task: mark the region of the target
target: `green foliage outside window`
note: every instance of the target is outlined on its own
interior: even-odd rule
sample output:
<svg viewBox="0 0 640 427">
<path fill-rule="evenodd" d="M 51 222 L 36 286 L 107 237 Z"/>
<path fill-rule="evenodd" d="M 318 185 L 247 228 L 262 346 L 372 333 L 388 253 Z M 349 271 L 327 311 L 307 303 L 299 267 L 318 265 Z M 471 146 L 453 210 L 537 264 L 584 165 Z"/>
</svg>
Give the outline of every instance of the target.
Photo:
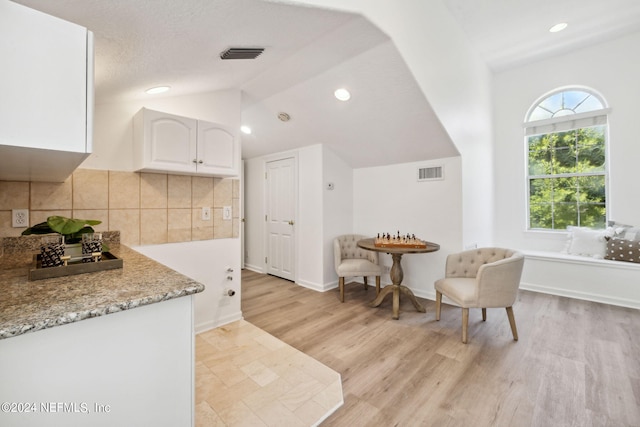
<svg viewBox="0 0 640 427">
<path fill-rule="evenodd" d="M 606 126 L 593 126 L 567 131 L 532 136 L 528 137 L 529 209 L 529 226 L 533 229 L 566 229 L 567 225 L 585 226 L 595 228 L 604 228 L 606 224 L 605 157 L 605 138 Z"/>
</svg>

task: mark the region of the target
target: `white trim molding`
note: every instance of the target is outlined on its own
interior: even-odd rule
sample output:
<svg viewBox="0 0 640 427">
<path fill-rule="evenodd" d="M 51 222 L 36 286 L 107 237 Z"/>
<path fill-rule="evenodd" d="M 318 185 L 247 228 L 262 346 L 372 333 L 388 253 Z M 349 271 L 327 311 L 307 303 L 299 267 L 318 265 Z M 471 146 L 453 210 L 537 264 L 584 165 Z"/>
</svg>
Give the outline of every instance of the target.
<svg viewBox="0 0 640 427">
<path fill-rule="evenodd" d="M 550 252 L 539 252 L 525 251 L 525 262 L 522 277 L 521 289 L 608 304 L 632 308 L 640 309 L 640 264 L 589 258 Z"/>
</svg>

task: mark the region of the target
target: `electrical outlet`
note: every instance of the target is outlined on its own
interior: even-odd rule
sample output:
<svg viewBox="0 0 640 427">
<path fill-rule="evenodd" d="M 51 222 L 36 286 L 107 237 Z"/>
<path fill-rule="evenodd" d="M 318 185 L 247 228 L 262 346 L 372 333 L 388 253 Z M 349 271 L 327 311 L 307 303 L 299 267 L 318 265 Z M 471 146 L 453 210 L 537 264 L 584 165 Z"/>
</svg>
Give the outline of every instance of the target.
<svg viewBox="0 0 640 427">
<path fill-rule="evenodd" d="M 29 209 L 12 209 L 12 227 L 17 228 L 25 228 L 29 226 Z"/>
<path fill-rule="evenodd" d="M 390 271 L 391 267 L 386 265 L 384 265 L 382 266 L 384 273 L 390 273 Z"/>
<path fill-rule="evenodd" d="M 207 221 L 211 219 L 211 208 L 209 207 L 202 207 L 202 211 L 201 218 L 202 220 Z"/>
</svg>

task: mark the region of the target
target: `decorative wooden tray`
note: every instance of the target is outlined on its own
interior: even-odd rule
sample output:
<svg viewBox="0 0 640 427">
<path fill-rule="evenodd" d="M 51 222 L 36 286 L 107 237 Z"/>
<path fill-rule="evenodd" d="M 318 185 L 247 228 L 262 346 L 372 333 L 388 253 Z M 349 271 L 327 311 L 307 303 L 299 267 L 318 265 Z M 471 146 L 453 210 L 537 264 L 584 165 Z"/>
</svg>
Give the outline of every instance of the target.
<svg viewBox="0 0 640 427">
<path fill-rule="evenodd" d="M 44 268 L 41 265 L 40 254 L 35 254 L 33 264 L 29 271 L 29 281 L 52 278 L 94 272 L 114 269 L 123 268 L 123 260 L 108 252 L 103 252 L 101 261 L 95 262 L 89 262 L 85 263 L 79 262 L 63 266 Z"/>
</svg>

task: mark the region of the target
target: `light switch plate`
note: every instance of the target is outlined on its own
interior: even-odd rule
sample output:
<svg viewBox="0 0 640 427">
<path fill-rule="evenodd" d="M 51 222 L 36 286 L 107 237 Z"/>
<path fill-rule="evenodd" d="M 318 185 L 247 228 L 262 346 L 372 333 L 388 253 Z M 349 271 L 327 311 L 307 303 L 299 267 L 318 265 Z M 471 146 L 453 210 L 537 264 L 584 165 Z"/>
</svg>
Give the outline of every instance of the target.
<svg viewBox="0 0 640 427">
<path fill-rule="evenodd" d="M 231 220 L 232 218 L 232 207 L 230 206 L 223 206 L 223 220 Z"/>
</svg>

